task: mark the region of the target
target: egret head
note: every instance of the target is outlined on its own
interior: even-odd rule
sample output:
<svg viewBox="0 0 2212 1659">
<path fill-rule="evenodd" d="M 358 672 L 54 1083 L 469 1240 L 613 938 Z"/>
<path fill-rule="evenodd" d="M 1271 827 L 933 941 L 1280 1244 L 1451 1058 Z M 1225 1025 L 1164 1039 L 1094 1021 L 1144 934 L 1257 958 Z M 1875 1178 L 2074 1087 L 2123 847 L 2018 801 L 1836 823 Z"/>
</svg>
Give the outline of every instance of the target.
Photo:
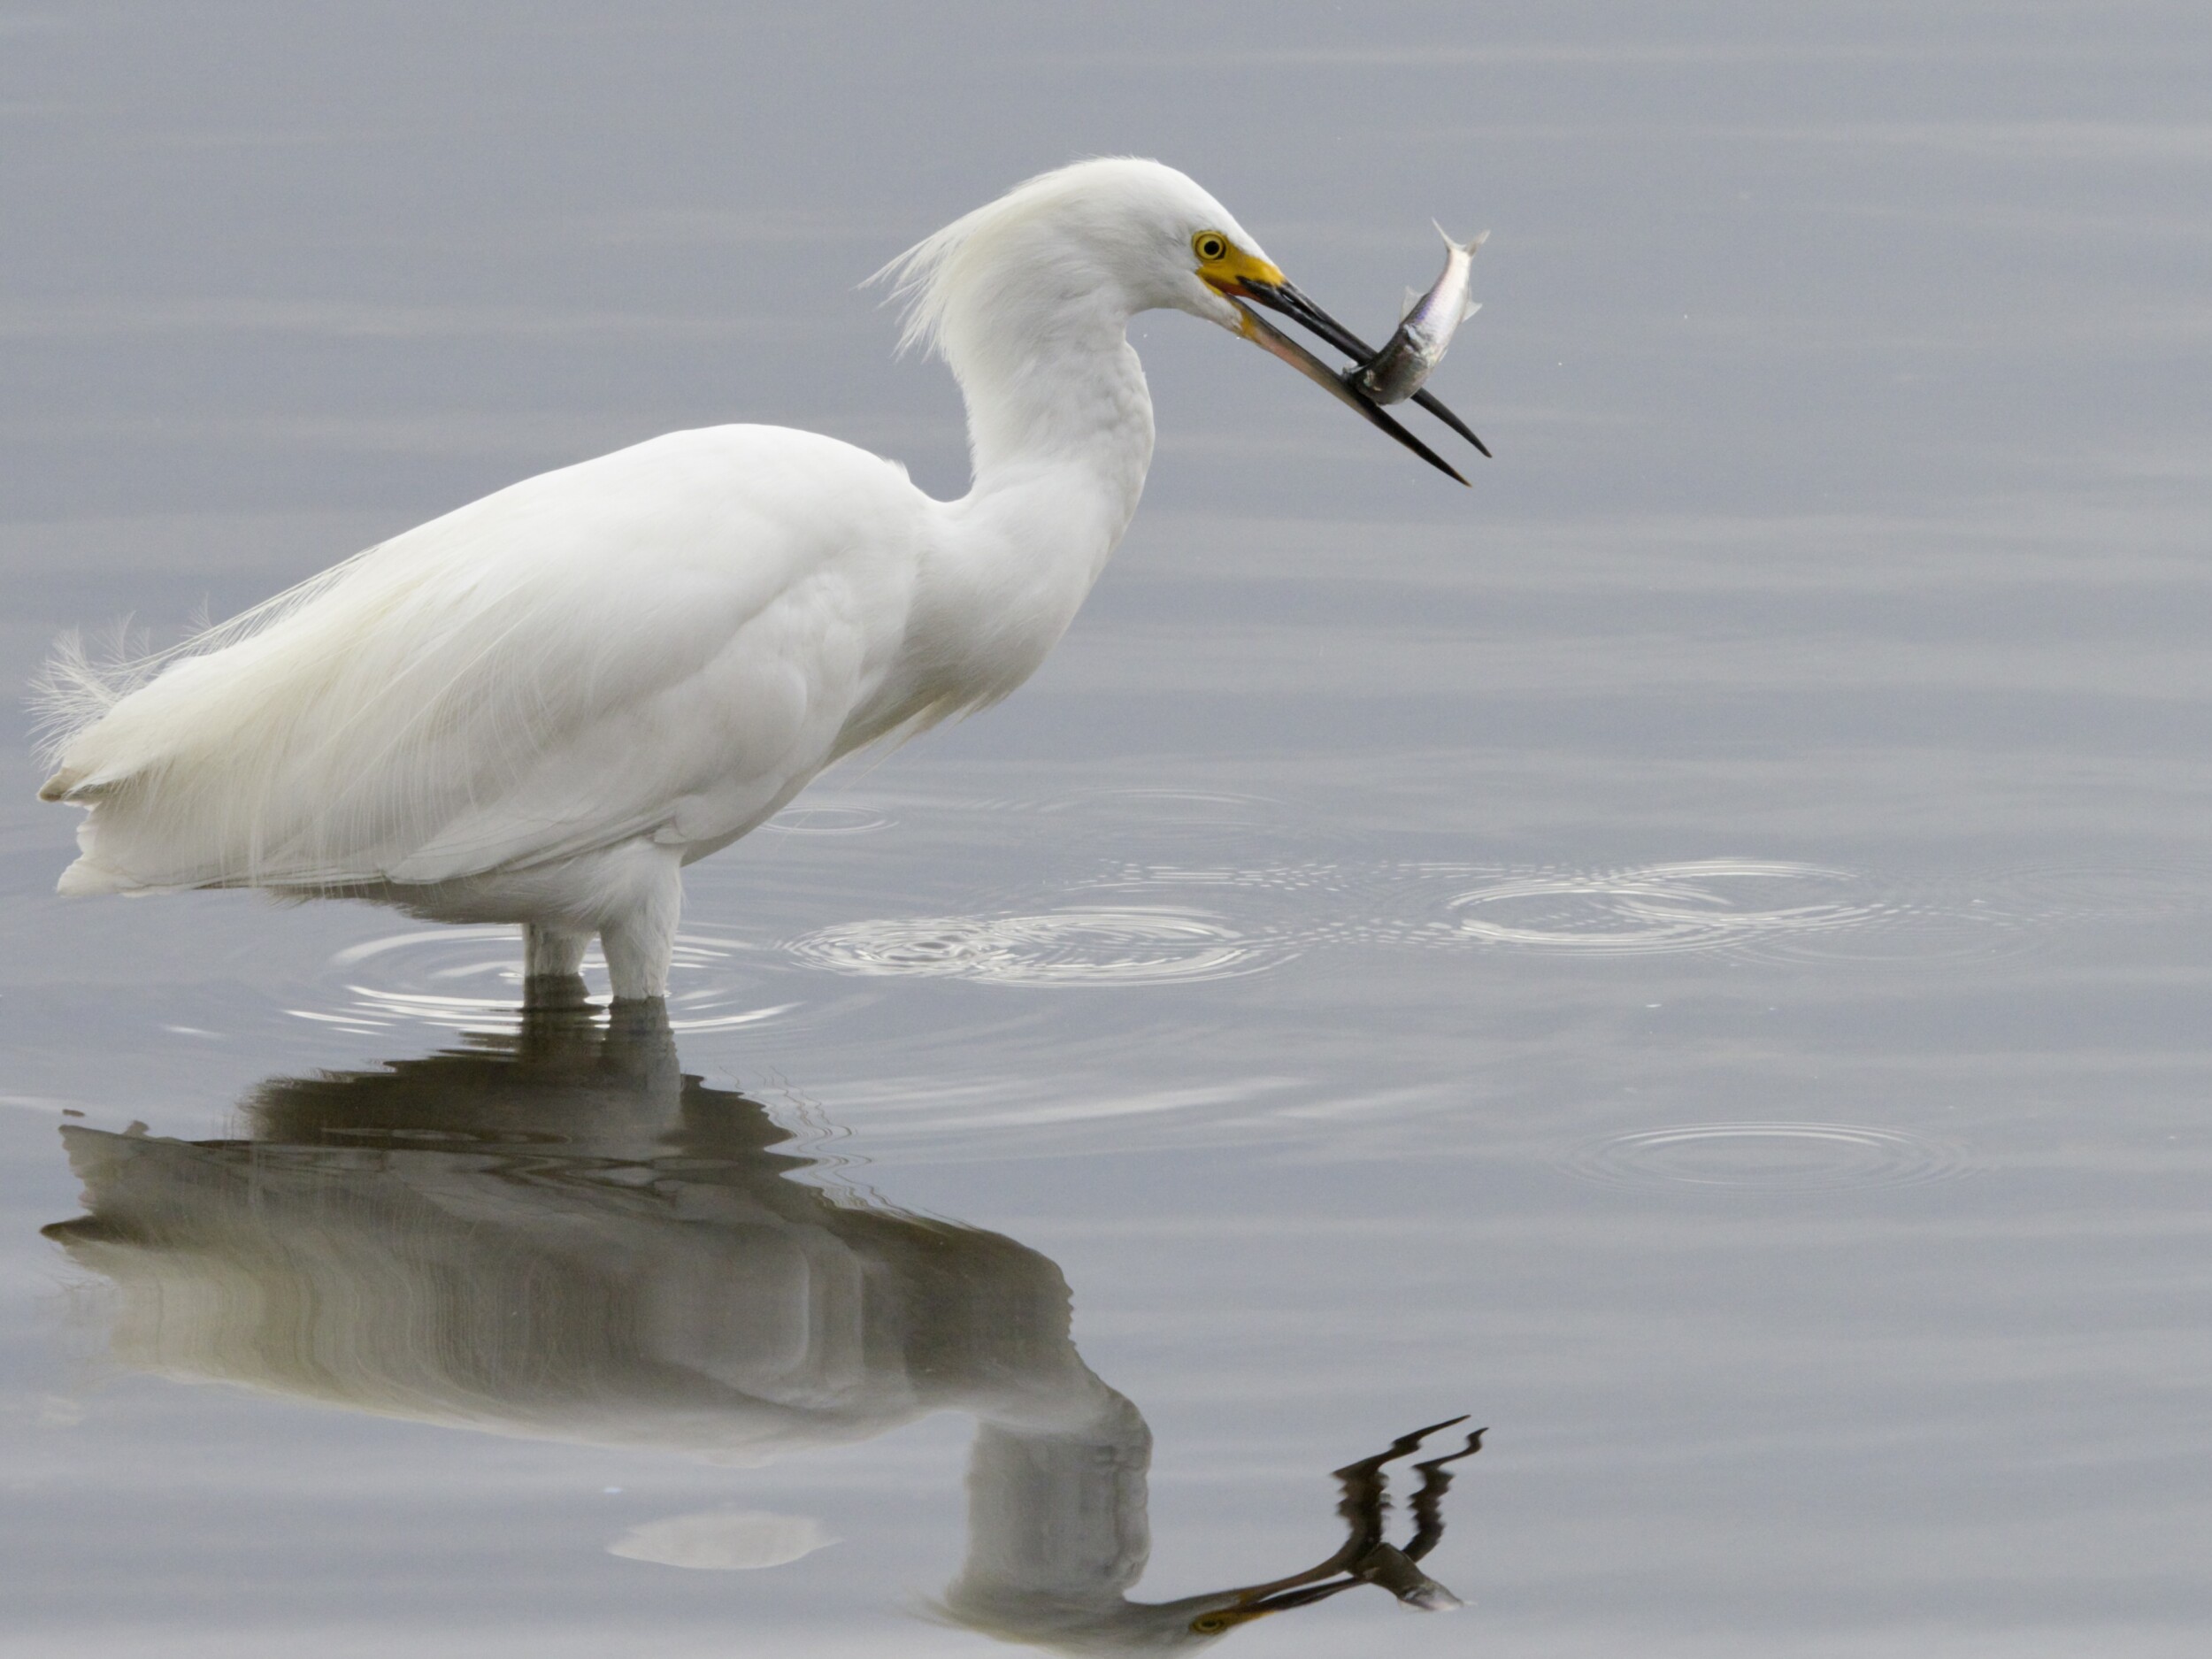
<svg viewBox="0 0 2212 1659">
<path fill-rule="evenodd" d="M 941 352 L 965 384 L 972 373 L 1018 379 L 1040 353 L 1064 345 L 1094 349 L 1102 338 L 1118 340 L 1131 316 L 1147 310 L 1176 309 L 1216 323 L 1286 361 L 1439 468 L 1458 479 L 1458 473 L 1330 366 L 1255 314 L 1254 303 L 1288 316 L 1360 364 L 1374 354 L 1297 289 L 1230 211 L 1187 175 L 1157 161 L 1114 157 L 1081 162 L 1032 179 L 925 240 L 878 273 L 908 305 L 902 348 L 924 347 Z"/>
<path fill-rule="evenodd" d="M 1041 325 L 1056 323 L 1062 338 L 1087 322 L 1119 329 L 1133 313 L 1154 309 L 1181 309 L 1232 329 L 1239 326 L 1235 309 L 1224 296 L 1240 276 L 1279 282 L 1280 273 L 1225 208 L 1184 173 L 1155 161 L 1114 157 L 1081 162 L 1031 179 L 930 236 L 879 273 L 908 306 L 902 345 L 934 348 L 957 366 L 975 351 Z"/>
</svg>

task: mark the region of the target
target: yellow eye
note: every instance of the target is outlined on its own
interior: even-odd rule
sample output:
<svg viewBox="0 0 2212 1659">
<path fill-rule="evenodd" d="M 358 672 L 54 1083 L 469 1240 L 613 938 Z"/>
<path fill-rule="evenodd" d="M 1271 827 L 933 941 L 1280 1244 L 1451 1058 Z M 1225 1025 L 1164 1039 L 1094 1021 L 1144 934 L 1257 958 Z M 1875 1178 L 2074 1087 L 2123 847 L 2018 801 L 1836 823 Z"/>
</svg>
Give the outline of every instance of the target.
<svg viewBox="0 0 2212 1659">
<path fill-rule="evenodd" d="M 1211 262 L 1221 258 L 1228 252 L 1229 245 L 1225 238 L 1217 232 L 1202 231 L 1193 238 L 1193 249 L 1202 261 Z"/>
</svg>

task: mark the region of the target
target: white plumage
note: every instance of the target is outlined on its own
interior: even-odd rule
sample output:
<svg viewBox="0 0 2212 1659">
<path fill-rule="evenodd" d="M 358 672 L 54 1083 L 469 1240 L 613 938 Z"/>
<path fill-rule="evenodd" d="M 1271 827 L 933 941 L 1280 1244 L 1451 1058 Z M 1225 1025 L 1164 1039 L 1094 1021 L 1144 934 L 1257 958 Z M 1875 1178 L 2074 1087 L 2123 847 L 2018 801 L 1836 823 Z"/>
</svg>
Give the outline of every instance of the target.
<svg viewBox="0 0 2212 1659">
<path fill-rule="evenodd" d="M 103 672 L 65 652 L 47 676 L 60 731 L 44 795 L 88 808 L 61 892 L 77 894 L 227 887 L 379 900 L 436 920 L 523 923 L 531 975 L 572 975 L 592 933 L 601 935 L 618 998 L 663 995 L 680 900 L 680 866 L 743 836 L 841 755 L 999 700 L 1028 677 L 1068 626 L 1135 510 L 1152 447 L 1151 404 L 1125 325 L 1138 311 L 1177 307 L 1249 336 L 1255 319 L 1225 296 L 1294 292 L 1225 209 L 1182 173 L 1151 161 L 1089 161 L 1032 180 L 928 239 L 887 270 L 909 303 L 908 339 L 941 350 L 967 398 L 975 481 L 949 503 L 925 495 L 896 465 L 824 436 L 754 425 L 683 432 L 523 481 L 387 541 L 165 656 Z"/>
</svg>

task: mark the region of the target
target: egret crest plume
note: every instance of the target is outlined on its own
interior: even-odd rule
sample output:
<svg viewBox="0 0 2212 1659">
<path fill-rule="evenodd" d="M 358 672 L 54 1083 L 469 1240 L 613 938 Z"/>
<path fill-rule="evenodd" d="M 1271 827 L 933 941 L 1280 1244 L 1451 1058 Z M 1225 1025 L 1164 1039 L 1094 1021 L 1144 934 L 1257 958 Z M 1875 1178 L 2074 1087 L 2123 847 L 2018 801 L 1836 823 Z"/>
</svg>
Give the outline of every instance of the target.
<svg viewBox="0 0 2212 1659">
<path fill-rule="evenodd" d="M 1095 280 L 1086 268 L 1086 258 L 1110 242 L 1146 241 L 1141 205 L 1165 192 L 1187 195 L 1189 217 L 1210 221 L 1248 249 L 1257 247 L 1223 207 L 1183 175 L 1152 160 L 1130 156 L 1091 158 L 1035 175 L 929 235 L 879 269 L 863 286 L 886 286 L 902 315 L 898 350 L 946 356 L 964 324 L 984 324 L 1021 301 L 1022 295 L 1053 287 L 1048 272 L 1056 265 L 1078 283 Z"/>
</svg>

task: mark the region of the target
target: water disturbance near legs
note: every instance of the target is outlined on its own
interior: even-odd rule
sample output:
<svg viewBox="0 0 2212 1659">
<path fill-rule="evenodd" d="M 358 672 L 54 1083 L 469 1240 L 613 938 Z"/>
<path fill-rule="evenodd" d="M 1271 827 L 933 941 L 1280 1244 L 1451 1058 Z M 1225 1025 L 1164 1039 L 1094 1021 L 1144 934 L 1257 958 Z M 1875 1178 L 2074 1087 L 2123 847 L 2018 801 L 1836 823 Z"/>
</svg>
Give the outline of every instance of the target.
<svg viewBox="0 0 2212 1659">
<path fill-rule="evenodd" d="M 945 917 L 852 923 L 818 931 L 790 942 L 790 952 L 807 964 L 848 974 L 957 978 L 999 984 L 1044 987 L 1125 986 L 1227 977 L 1262 971 L 1291 954 L 1287 945 L 1249 938 L 1215 916 L 1192 910 L 1128 908 L 1072 908 L 1027 915 Z"/>
<path fill-rule="evenodd" d="M 368 941 L 339 951 L 330 958 L 313 1002 L 295 1003 L 288 1010 L 296 1018 L 365 1033 L 418 1025 L 453 1031 L 510 1030 L 518 1023 L 525 994 L 525 958 L 511 926 L 428 927 Z M 686 929 L 676 939 L 667 1000 L 671 1028 L 681 1032 L 734 1031 L 773 1025 L 780 1029 L 800 1017 L 808 1001 L 788 978 L 773 975 L 774 955 L 730 937 Z M 603 964 L 595 947 L 580 956 L 588 995 L 603 1000 L 609 991 Z"/>
</svg>

